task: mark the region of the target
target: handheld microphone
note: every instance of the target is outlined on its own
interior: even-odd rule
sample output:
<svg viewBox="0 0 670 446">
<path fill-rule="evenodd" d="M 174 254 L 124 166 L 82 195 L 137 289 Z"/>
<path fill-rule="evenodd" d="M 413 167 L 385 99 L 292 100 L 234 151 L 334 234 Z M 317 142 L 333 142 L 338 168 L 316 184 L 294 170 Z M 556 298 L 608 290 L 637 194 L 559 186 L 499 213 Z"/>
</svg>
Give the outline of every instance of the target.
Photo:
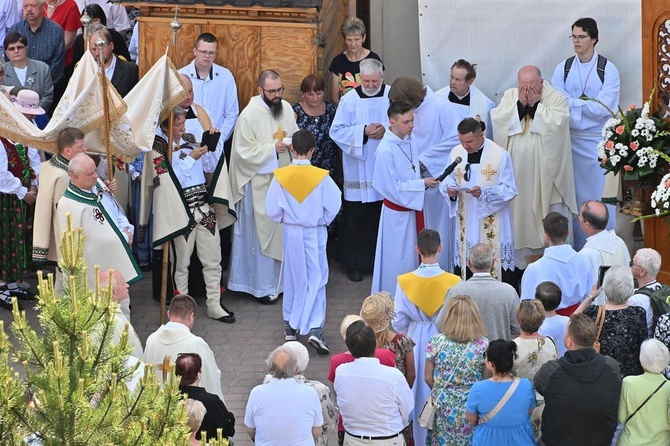
<svg viewBox="0 0 670 446">
<path fill-rule="evenodd" d="M 435 179 L 439 182 L 442 182 L 449 174 L 453 172 L 458 164 L 462 162 L 462 158 L 459 156 L 455 158 L 455 160 L 448 166 L 447 166 L 443 173 L 438 177 Z"/>
</svg>

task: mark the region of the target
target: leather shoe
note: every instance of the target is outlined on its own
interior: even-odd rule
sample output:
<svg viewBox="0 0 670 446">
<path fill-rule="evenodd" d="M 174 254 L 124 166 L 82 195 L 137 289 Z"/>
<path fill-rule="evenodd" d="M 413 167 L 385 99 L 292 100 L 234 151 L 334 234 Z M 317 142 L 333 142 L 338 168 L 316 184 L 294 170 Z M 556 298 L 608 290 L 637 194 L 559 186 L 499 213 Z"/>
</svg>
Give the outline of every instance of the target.
<svg viewBox="0 0 670 446">
<path fill-rule="evenodd" d="M 236 319 L 234 315 L 230 314 L 225 316 L 224 316 L 214 319 L 224 323 L 231 324 L 236 322 Z"/>
<path fill-rule="evenodd" d="M 348 270 L 347 275 L 347 277 L 350 281 L 355 282 L 361 282 L 363 279 L 362 273 L 358 270 Z"/>
<path fill-rule="evenodd" d="M 259 304 L 264 305 L 273 305 L 278 301 L 277 297 L 273 298 L 273 296 L 266 296 L 264 297 L 255 299 Z"/>
</svg>

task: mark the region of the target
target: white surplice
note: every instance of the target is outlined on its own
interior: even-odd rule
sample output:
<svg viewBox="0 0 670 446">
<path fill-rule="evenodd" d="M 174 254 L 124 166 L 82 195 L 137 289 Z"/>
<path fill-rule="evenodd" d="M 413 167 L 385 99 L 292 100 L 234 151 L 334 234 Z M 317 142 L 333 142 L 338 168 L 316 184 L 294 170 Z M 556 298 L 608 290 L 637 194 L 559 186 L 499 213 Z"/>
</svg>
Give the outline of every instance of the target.
<svg viewBox="0 0 670 446">
<path fill-rule="evenodd" d="M 403 211 L 394 210 L 383 204 L 382 208 L 376 247 L 371 293 L 382 291 L 390 292 L 395 289 L 398 275 L 403 274 L 416 268 L 419 263 L 415 248 L 417 240 L 416 211 L 423 210 L 425 185 L 420 176 L 417 148 L 412 135 L 402 140 L 391 131 L 387 131 L 377 148 L 374 173 L 372 182 L 375 189 L 387 200 L 409 210 Z"/>
<path fill-rule="evenodd" d="M 419 155 L 420 162 L 428 169 L 424 176 L 437 177 L 443 172 L 448 163 L 450 153 L 452 148 L 459 143 L 457 132 L 458 119 L 453 106 L 447 99 L 439 96 L 426 86 L 426 96 L 423 101 L 414 111 L 414 128 L 412 134 L 412 140 Z M 442 238 L 443 249 L 438 258 L 441 267 L 448 271 L 453 271 L 453 262 L 451 254 L 454 248 L 454 243 L 452 236 L 454 230 L 455 220 L 449 217 L 448 208 L 436 187 L 426 190 L 424 201 L 424 207 L 425 227 L 438 231 Z"/>
<path fill-rule="evenodd" d="M 577 252 L 568 244 L 557 246 L 552 246 L 545 248 L 543 257 L 528 265 L 524 273 L 521 284 L 521 300 L 534 299 L 537 285 L 545 281 L 554 282 L 561 290 L 563 296 L 557 309 L 562 309 L 581 302 L 589 292 L 595 280 L 590 263 L 584 255 Z"/>
<path fill-rule="evenodd" d="M 552 86 L 567 95 L 570 112 L 570 127 L 573 168 L 576 181 L 576 198 L 577 206 L 581 206 L 585 200 L 601 200 L 605 179 L 604 172 L 597 155 L 597 145 L 602 139 L 602 129 L 611 116 L 607 108 L 615 112 L 619 106 L 620 88 L 620 78 L 618 68 L 608 59 L 604 71 L 604 82 L 600 80 L 597 70 L 598 54 L 595 50 L 592 58 L 584 64 L 575 56 L 566 80 L 564 72 L 565 61 L 560 62 L 554 71 L 551 81 Z M 575 218 L 574 227 L 574 248 L 578 250 L 586 243 L 586 236 Z M 614 229 L 616 215 L 611 207 L 608 229 Z M 608 108 L 594 101 L 580 98 L 584 96 L 597 99 Z"/>
<path fill-rule="evenodd" d="M 416 305 L 409 300 L 401 286 L 397 284 L 394 297 L 396 315 L 392 322 L 393 329 L 400 333 L 404 333 L 415 342 L 414 351 L 414 359 L 416 375 L 416 379 L 412 390 L 415 402 L 414 413 L 414 424 L 413 429 L 415 445 L 425 445 L 426 430 L 418 425 L 418 415 L 431 392 L 431 390 L 423 379 L 425 367 L 425 352 L 427 344 L 431 337 L 440 331 L 435 324 L 439 311 L 430 317 Z M 421 264 L 419 268 L 415 270 L 414 274 L 420 277 L 433 277 L 444 273 L 439 264 Z"/>
<path fill-rule="evenodd" d="M 610 266 L 619 265 L 628 266 L 631 260 L 630 254 L 625 243 L 621 238 L 617 236 L 613 230 L 604 230 L 587 238 L 584 246 L 579 252 L 587 258 L 591 266 L 592 273 L 595 281 L 598 276 L 598 270 L 600 266 Z M 602 305 L 605 303 L 604 298 L 604 292 L 601 292 L 599 296 L 593 302 L 594 305 Z"/>
<path fill-rule="evenodd" d="M 491 110 L 495 107 L 495 103 L 490 99 L 479 89 L 475 86 L 471 85 L 468 92 L 470 105 L 465 105 L 452 102 L 452 106 L 457 114 L 457 123 L 468 117 L 479 118 L 484 122 L 486 127 L 485 134 L 487 138 L 492 139 L 493 135 L 490 114 Z M 450 91 L 449 84 L 447 86 L 437 91 L 437 95 L 448 99 Z M 456 139 L 454 145 L 460 143 Z"/>
<path fill-rule="evenodd" d="M 283 224 L 284 256 L 284 280 L 283 317 L 293 329 L 297 330 L 302 334 L 307 334 L 311 328 L 322 328 L 325 322 L 326 304 L 326 285 L 328 281 L 329 272 L 326 248 L 328 235 L 327 227 L 335 218 L 341 206 L 341 192 L 330 176 L 326 175 L 316 187 L 300 202 L 281 186 L 277 178 L 273 178 L 266 197 L 266 207 L 268 216 L 277 222 Z M 309 160 L 294 159 L 291 164 L 311 166 Z"/>
<path fill-rule="evenodd" d="M 342 151 L 342 160 L 344 179 L 344 199 L 349 201 L 369 203 L 381 200 L 380 196 L 373 187 L 372 180 L 375 162 L 375 153 L 381 139 L 364 138 L 365 126 L 371 124 L 382 124 L 388 133 L 388 122 L 387 111 L 389 104 L 388 96 L 389 86 L 383 84 L 380 92 L 377 96 L 369 97 L 362 93 L 361 87 L 351 90 L 342 97 L 339 104 L 329 132 L 330 137 Z"/>
<path fill-rule="evenodd" d="M 467 216 L 455 228 L 454 236 L 456 247 L 453 253 L 455 265 L 464 267 L 467 259 L 461 259 L 460 236 L 460 224 L 465 224 L 466 240 L 466 253 L 469 253 L 471 247 L 485 240 L 480 240 L 480 219 L 498 212 L 500 249 L 500 264 L 502 269 L 514 270 L 514 225 L 512 211 L 510 204 L 517 194 L 514 170 L 509 152 L 505 151 L 490 140 L 485 139 L 482 156 L 482 163 L 487 155 L 487 151 L 499 149 L 504 151 L 500 157 L 499 166 L 486 166 L 497 170 L 498 184 L 494 186 L 481 186 L 480 177 L 481 164 L 470 164 L 470 174 L 469 181 L 463 180 L 462 186 L 469 189 L 477 185 L 481 187 L 481 194 L 478 199 L 465 192 L 459 192 L 456 201 L 452 201 L 448 195 L 447 188 L 456 188 L 458 184 L 455 175 L 458 169 L 451 173 L 439 186 L 440 191 L 447 201 L 451 216 L 457 216 L 458 210 L 458 200 L 465 198 L 465 205 L 467 209 Z M 462 163 L 468 161 L 464 159 Z"/>
</svg>

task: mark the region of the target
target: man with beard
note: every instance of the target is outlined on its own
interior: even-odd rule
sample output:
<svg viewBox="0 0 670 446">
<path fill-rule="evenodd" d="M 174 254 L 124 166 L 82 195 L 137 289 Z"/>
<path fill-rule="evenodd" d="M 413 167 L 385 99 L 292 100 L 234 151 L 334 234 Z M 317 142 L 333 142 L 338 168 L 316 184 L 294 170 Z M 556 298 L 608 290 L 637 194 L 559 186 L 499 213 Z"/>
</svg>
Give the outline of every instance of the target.
<svg viewBox="0 0 670 446">
<path fill-rule="evenodd" d="M 373 59 L 366 59 L 360 62 L 360 73 L 361 85 L 343 96 L 338 107 L 330 132 L 331 139 L 343 150 L 344 195 L 342 223 L 340 231 L 336 256 L 337 261 L 347 268 L 347 276 L 351 281 L 358 282 L 362 281 L 362 272 L 373 270 L 375 250 L 382 203 L 382 196 L 373 188 L 372 181 L 375 163 L 375 152 L 388 126 L 387 108 L 389 103 L 388 96 L 389 87 L 383 83 L 383 66 L 380 61 Z M 410 161 L 418 172 L 418 158 Z"/>
<path fill-rule="evenodd" d="M 105 74 L 120 96 L 125 97 L 139 81 L 138 67 L 136 64 L 119 59 L 114 53 L 114 45 L 112 36 L 109 30 L 103 25 L 98 25 L 94 28 L 89 41 L 89 48 L 96 61 L 99 61 L 100 52 L 96 43 L 100 40 L 104 41 L 102 48 L 102 57 L 105 68 Z"/>
<path fill-rule="evenodd" d="M 267 191 L 274 176 L 273 171 L 290 163 L 288 139 L 298 130 L 294 113 L 289 103 L 282 100 L 283 87 L 281 77 L 274 70 L 264 70 L 258 78 L 258 96 L 252 97 L 248 105 L 240 114 L 236 125 L 232 144 L 230 168 L 230 179 L 233 203 L 236 207 L 238 220 L 233 229 L 232 256 L 236 262 L 231 262 L 228 289 L 252 294 L 260 304 L 273 304 L 282 290 L 280 273 L 283 247 L 281 224 L 274 222 L 267 214 L 265 206 Z"/>
</svg>

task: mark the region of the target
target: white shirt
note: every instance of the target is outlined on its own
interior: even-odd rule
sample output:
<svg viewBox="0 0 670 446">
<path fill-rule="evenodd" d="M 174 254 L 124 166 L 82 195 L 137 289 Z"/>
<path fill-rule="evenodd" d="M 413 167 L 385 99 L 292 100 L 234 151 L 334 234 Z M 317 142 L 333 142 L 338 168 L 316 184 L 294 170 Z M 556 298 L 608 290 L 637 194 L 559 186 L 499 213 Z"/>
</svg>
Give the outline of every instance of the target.
<svg viewBox="0 0 670 446">
<path fill-rule="evenodd" d="M 605 230 L 588 237 L 584 246 L 579 252 L 587 257 L 591 265 L 593 277 L 597 278 L 599 266 L 608 266 L 621 265 L 628 266 L 631 259 L 628 249 L 623 240 L 615 234 L 614 230 Z M 598 305 L 604 304 L 604 291 L 600 294 L 593 304 Z"/>
<path fill-rule="evenodd" d="M 414 397 L 402 373 L 395 368 L 381 365 L 379 359 L 371 357 L 356 358 L 353 362 L 341 365 L 337 368 L 334 386 L 344 425 L 346 431 L 353 435 L 386 436 L 399 433 L 408 423 L 410 413 L 414 407 Z"/>
<path fill-rule="evenodd" d="M 255 446 L 291 445 L 296 446 L 313 446 L 315 442 L 312 432 L 312 427 L 318 427 L 324 424 L 321 405 L 316 390 L 310 386 L 301 385 L 295 378 L 279 379 L 271 378 L 269 382 L 255 387 L 250 393 L 245 412 L 244 424 L 248 427 L 256 429 L 255 440 Z"/>
<path fill-rule="evenodd" d="M 565 354 L 566 348 L 564 344 L 564 338 L 567 325 L 569 321 L 569 317 L 560 315 L 556 315 L 552 317 L 546 318 L 538 331 L 539 335 L 550 337 L 554 340 L 558 351 L 558 356 L 561 357 Z"/>
<path fill-rule="evenodd" d="M 115 55 L 112 55 L 111 60 L 110 66 L 105 68 L 105 74 L 107 78 L 111 81 L 111 80 L 113 76 L 116 64 L 116 59 L 117 59 Z"/>
<path fill-rule="evenodd" d="M 634 294 L 628 299 L 628 304 L 631 305 L 640 307 L 644 309 L 646 314 L 647 329 L 648 331 L 648 337 L 653 337 L 653 333 L 652 329 L 654 322 L 653 311 L 650 300 L 650 296 L 637 292 L 642 288 L 647 288 L 653 292 L 662 286 L 659 282 L 653 281 L 635 290 Z"/>
<path fill-rule="evenodd" d="M 26 79 L 27 73 L 27 66 L 23 68 L 18 68 L 14 66 L 14 70 L 17 77 L 17 78 L 21 84 L 21 85 L 25 86 Z"/>
<path fill-rule="evenodd" d="M 239 108 L 236 83 L 232 74 L 228 69 L 213 63 L 209 76 L 204 79 L 199 77 L 193 61 L 188 65 L 180 69 L 179 73 L 187 76 L 191 79 L 193 86 L 194 102 L 204 108 L 212 121 L 212 125 L 220 131 L 222 141 L 226 141 L 232 133 L 239 114 Z"/>
</svg>

